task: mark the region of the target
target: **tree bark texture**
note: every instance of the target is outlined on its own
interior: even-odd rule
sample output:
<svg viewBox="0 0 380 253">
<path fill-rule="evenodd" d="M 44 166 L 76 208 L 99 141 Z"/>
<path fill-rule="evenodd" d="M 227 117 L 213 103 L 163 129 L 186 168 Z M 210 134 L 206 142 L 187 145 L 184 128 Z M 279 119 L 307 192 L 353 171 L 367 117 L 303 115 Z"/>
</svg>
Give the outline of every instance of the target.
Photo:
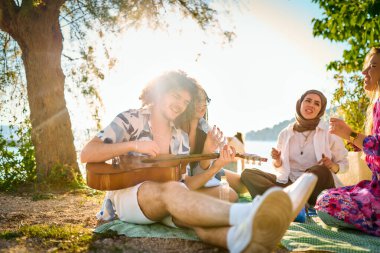
<svg viewBox="0 0 380 253">
<path fill-rule="evenodd" d="M 64 94 L 64 84 L 65 78 L 61 66 L 61 57 L 63 45 L 63 38 L 59 23 L 59 8 L 55 4 L 47 5 L 37 8 L 32 7 L 24 9 L 21 8 L 17 14 L 12 20 L 10 34 L 18 43 L 22 51 L 22 58 L 25 68 L 27 83 L 28 98 L 30 109 L 30 116 L 32 127 L 32 139 L 35 149 L 38 177 L 40 181 L 47 177 L 53 166 L 58 165 L 68 165 L 79 173 L 70 118 L 66 105 Z"/>
</svg>

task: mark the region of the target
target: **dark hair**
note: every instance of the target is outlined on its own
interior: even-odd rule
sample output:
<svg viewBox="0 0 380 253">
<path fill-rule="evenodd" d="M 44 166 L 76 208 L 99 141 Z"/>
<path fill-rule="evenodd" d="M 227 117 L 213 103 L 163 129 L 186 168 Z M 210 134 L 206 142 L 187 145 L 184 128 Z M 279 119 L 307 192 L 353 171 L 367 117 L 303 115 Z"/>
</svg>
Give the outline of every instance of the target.
<svg viewBox="0 0 380 253">
<path fill-rule="evenodd" d="M 163 95 L 171 91 L 176 90 L 185 90 L 189 92 L 192 98 L 192 103 L 190 103 L 189 107 L 192 106 L 194 98 L 197 94 L 197 87 L 198 83 L 195 79 L 188 76 L 184 71 L 179 70 L 177 71 L 172 71 L 166 72 L 159 76 L 149 82 L 143 90 L 139 98 L 142 102 L 143 106 L 152 104 Z"/>
<path fill-rule="evenodd" d="M 197 90 L 196 94 L 193 99 L 194 103 L 188 106 L 184 113 L 183 113 L 178 117 L 177 118 L 175 122 L 176 126 L 188 133 L 190 132 L 190 123 L 193 118 L 196 111 L 195 106 L 196 108 L 196 103 L 204 98 L 206 99 L 206 103 L 208 104 L 211 100 L 208 96 L 206 92 L 198 82 L 197 84 Z M 207 122 L 208 118 L 208 110 L 206 110 L 206 112 L 204 116 L 203 117 Z"/>
<path fill-rule="evenodd" d="M 237 132 L 234 136 L 235 137 L 243 144 L 244 144 L 244 140 L 242 139 L 244 139 L 242 133 L 241 132 Z"/>
</svg>

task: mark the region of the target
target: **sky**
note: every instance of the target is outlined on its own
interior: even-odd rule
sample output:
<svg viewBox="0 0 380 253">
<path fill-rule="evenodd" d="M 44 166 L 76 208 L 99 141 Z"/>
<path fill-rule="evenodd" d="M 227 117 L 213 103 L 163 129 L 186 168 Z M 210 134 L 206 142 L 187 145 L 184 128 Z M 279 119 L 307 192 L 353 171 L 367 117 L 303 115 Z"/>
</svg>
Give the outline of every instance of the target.
<svg viewBox="0 0 380 253">
<path fill-rule="evenodd" d="M 169 28 L 154 30 L 146 28 L 128 30 L 116 40 L 112 46 L 112 52 L 118 56 L 117 65 L 106 76 L 100 87 L 100 91 L 105 107 L 102 123 L 104 127 L 119 113 L 128 109 L 139 108 L 141 104 L 138 97 L 147 82 L 164 71 L 181 69 L 198 80 L 205 89 L 211 99 L 209 107 L 209 123 L 220 127 L 228 137 L 233 135 L 238 131 L 244 133 L 269 127 L 294 116 L 296 100 L 308 89 L 317 89 L 325 93 L 329 101 L 336 86 L 332 73 L 326 71 L 326 66 L 329 62 L 340 58 L 345 45 L 330 42 L 321 38 L 313 38 L 311 18 L 319 17 L 322 13 L 318 6 L 310 1 L 286 0 L 248 0 L 233 4 L 217 2 L 214 6 L 223 13 L 219 16 L 222 27 L 226 29 L 232 28 L 237 37 L 229 44 L 223 44 L 223 38 L 214 33 L 202 31 L 192 20 L 182 18 L 174 14 L 168 17 Z"/>
</svg>

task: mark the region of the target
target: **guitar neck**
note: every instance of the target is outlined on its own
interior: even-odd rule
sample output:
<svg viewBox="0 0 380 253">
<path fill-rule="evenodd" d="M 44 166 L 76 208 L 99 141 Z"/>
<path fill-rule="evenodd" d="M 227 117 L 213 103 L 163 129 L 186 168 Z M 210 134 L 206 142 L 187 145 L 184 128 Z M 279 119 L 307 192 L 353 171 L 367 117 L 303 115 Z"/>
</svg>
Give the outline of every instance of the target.
<svg viewBox="0 0 380 253">
<path fill-rule="evenodd" d="M 203 154 L 181 155 L 160 155 L 156 157 L 150 158 L 146 158 L 142 159 L 143 164 L 144 163 L 150 163 L 167 162 L 174 161 L 187 163 L 191 162 L 195 162 L 197 161 L 215 159 L 219 157 L 221 155 L 218 153 L 212 153 L 210 154 Z M 244 159 L 261 162 L 267 162 L 267 158 L 264 158 L 254 154 L 246 154 L 248 153 L 243 154 L 237 153 L 236 156 Z"/>
</svg>

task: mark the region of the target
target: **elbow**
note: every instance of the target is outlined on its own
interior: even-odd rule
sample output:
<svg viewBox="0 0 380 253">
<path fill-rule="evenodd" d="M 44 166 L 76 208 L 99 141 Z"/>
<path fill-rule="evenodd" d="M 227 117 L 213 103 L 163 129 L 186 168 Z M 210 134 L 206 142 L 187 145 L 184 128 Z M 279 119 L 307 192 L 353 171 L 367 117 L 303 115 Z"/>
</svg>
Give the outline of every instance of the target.
<svg viewBox="0 0 380 253">
<path fill-rule="evenodd" d="M 195 188 L 193 185 L 186 185 L 187 187 L 190 191 L 194 191 L 198 189 L 199 188 Z"/>
<path fill-rule="evenodd" d="M 87 163 L 88 162 L 88 158 L 85 151 L 83 149 L 80 154 L 80 162 L 83 163 Z"/>
<path fill-rule="evenodd" d="M 99 157 L 99 152 L 97 152 L 102 142 L 98 137 L 94 137 L 94 139 L 93 139 L 84 146 L 80 154 L 80 161 L 81 163 L 98 162 L 99 160 L 98 155 Z"/>
<path fill-rule="evenodd" d="M 184 182 L 184 183 L 189 190 L 192 191 L 196 190 L 197 188 L 194 187 L 194 183 L 193 185 L 190 181 L 189 183 L 189 179 L 188 181 L 189 177 L 186 177 L 185 181 Z"/>
<path fill-rule="evenodd" d="M 82 150 L 80 154 L 80 162 L 82 163 L 86 163 L 91 162 L 90 152 L 89 151 L 87 146 L 85 146 Z"/>
</svg>

